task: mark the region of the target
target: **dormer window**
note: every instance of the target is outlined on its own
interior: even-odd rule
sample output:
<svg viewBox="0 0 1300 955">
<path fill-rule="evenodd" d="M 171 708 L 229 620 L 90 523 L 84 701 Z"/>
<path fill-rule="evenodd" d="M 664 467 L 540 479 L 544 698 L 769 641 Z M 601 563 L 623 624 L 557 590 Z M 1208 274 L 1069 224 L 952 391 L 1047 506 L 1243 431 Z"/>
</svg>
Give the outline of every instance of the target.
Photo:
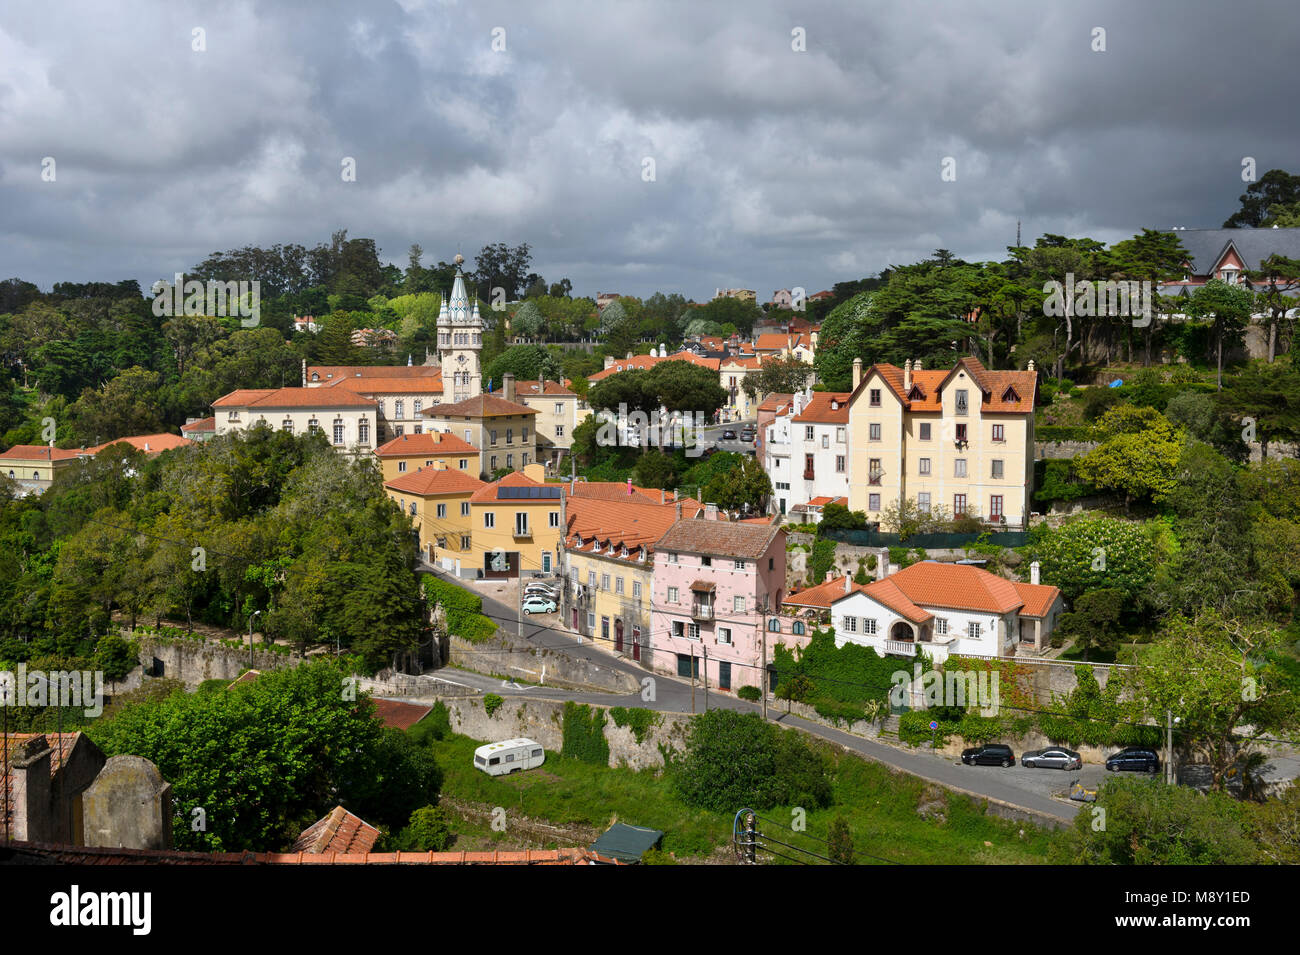
<svg viewBox="0 0 1300 955">
<path fill-rule="evenodd" d="M 908 394 L 909 400 L 923 400 L 925 396 L 919 387 L 914 384 Z"/>
<path fill-rule="evenodd" d="M 1020 400 L 1018 393 L 1013 386 L 1009 386 L 1004 392 L 1001 399 L 1004 403 L 1014 403 Z"/>
<path fill-rule="evenodd" d="M 964 415 L 968 414 L 968 391 L 965 389 L 958 389 L 955 393 L 955 412 L 959 415 Z"/>
</svg>

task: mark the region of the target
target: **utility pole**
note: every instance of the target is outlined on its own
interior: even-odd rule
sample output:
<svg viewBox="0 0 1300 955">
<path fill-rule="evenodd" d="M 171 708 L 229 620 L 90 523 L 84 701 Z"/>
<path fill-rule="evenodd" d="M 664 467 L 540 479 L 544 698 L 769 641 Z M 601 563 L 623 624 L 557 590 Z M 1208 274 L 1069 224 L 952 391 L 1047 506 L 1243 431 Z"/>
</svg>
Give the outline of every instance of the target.
<svg viewBox="0 0 1300 955">
<path fill-rule="evenodd" d="M 704 711 L 707 712 L 708 708 L 708 684 L 707 645 L 702 645 L 703 657 L 703 680 L 704 702 Z"/>
<path fill-rule="evenodd" d="M 1167 725 L 1166 758 L 1165 775 L 1167 784 L 1172 784 L 1173 780 L 1172 767 L 1172 711 L 1167 708 Z"/>
<path fill-rule="evenodd" d="M 691 697 L 692 713 L 696 713 L 695 700 L 695 692 L 696 674 L 697 670 L 694 646 L 692 644 L 691 651 Z"/>
<path fill-rule="evenodd" d="M 761 654 L 759 678 L 762 719 L 767 722 L 767 700 L 768 684 L 766 667 L 767 661 L 767 653 L 766 626 L 760 624 L 761 644 Z M 762 616 L 766 616 L 767 610 L 764 606 Z"/>
</svg>

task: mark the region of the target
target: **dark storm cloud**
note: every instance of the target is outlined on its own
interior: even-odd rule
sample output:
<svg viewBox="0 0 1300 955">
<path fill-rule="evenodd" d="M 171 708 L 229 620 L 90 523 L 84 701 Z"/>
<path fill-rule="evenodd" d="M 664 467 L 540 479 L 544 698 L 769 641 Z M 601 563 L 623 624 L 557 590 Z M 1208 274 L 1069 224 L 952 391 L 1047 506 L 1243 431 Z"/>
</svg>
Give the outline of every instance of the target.
<svg viewBox="0 0 1300 955">
<path fill-rule="evenodd" d="M 402 263 L 412 241 L 434 260 L 497 241 L 531 243 L 537 269 L 552 280 L 568 275 L 579 292 L 679 290 L 700 300 L 719 286 L 820 288 L 919 258 L 942 246 L 970 259 L 1002 257 L 1020 218 L 1026 238 L 1054 231 L 1114 241 L 1147 227 L 1217 226 L 1237 205 L 1242 157 L 1300 172 L 1291 45 L 1295 15 L 1283 0 L 1234 5 L 1230 28 L 1209 4 L 1175 3 L 695 3 L 256 3 L 104 5 L 88 2 L 6 7 L 0 24 L 0 273 L 38 281 L 165 277 L 217 250 L 252 243 L 325 241 L 335 228 L 377 239 L 385 258 Z M 58 161 L 56 183 L 39 178 L 46 155 Z M 357 162 L 356 183 L 339 178 L 344 156 Z M 944 156 L 956 160 L 956 182 L 939 178 Z M 790 49 L 795 27 L 806 31 L 807 52 Z M 1094 27 L 1106 29 L 1106 52 L 1092 51 Z M 195 27 L 206 30 L 206 52 L 190 48 Z M 492 51 L 493 28 L 504 29 L 506 52 Z M 644 158 L 655 159 L 655 182 L 642 181 Z"/>
</svg>

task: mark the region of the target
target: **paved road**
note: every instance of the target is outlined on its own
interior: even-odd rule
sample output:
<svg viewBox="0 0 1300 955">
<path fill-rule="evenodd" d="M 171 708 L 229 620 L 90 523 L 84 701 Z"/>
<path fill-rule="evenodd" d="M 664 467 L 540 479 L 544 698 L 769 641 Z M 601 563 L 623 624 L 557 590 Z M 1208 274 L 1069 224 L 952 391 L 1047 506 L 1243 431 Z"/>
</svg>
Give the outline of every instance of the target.
<svg viewBox="0 0 1300 955">
<path fill-rule="evenodd" d="M 853 735 L 782 712 L 777 704 L 769 702 L 769 717 L 784 725 L 793 726 L 845 747 L 865 757 L 941 785 L 1003 802 L 1070 822 L 1083 804 L 1054 799 L 1050 793 L 1068 788 L 1072 780 L 1079 779 L 1093 789 L 1105 774 L 1101 766 L 1086 765 L 1082 771 L 1069 773 L 1060 770 L 964 766 L 958 760 L 921 751 L 906 750 Z M 438 671 L 438 677 L 502 695 L 613 705 L 639 706 L 672 713 L 701 712 L 705 709 L 703 687 L 696 685 L 693 701 L 691 683 L 660 673 L 654 674 L 655 701 L 644 701 L 640 695 L 588 692 L 516 684 L 450 667 Z M 591 642 L 561 629 L 558 614 L 524 617 L 523 636 L 535 644 L 627 673 L 639 682 L 651 674 L 639 665 L 593 646 Z M 508 631 L 515 631 L 515 608 L 497 600 L 470 583 L 467 588 L 483 597 L 484 611 Z M 725 694 L 709 693 L 708 707 L 759 713 L 760 706 Z M 422 569 L 464 586 L 464 582 L 426 565 Z"/>
</svg>

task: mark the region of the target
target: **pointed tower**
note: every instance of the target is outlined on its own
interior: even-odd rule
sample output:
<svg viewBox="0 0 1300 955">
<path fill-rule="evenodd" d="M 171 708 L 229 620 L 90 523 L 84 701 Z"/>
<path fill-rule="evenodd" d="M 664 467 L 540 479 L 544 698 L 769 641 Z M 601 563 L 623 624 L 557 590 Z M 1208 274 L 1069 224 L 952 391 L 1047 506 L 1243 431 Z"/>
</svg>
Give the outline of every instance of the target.
<svg viewBox="0 0 1300 955">
<path fill-rule="evenodd" d="M 456 269 L 452 290 L 443 299 L 437 323 L 439 358 L 443 374 L 444 401 L 451 404 L 482 394 L 481 366 L 480 359 L 483 327 L 476 300 L 471 307 L 461 267 L 464 257 L 458 253 L 454 260 Z"/>
</svg>

